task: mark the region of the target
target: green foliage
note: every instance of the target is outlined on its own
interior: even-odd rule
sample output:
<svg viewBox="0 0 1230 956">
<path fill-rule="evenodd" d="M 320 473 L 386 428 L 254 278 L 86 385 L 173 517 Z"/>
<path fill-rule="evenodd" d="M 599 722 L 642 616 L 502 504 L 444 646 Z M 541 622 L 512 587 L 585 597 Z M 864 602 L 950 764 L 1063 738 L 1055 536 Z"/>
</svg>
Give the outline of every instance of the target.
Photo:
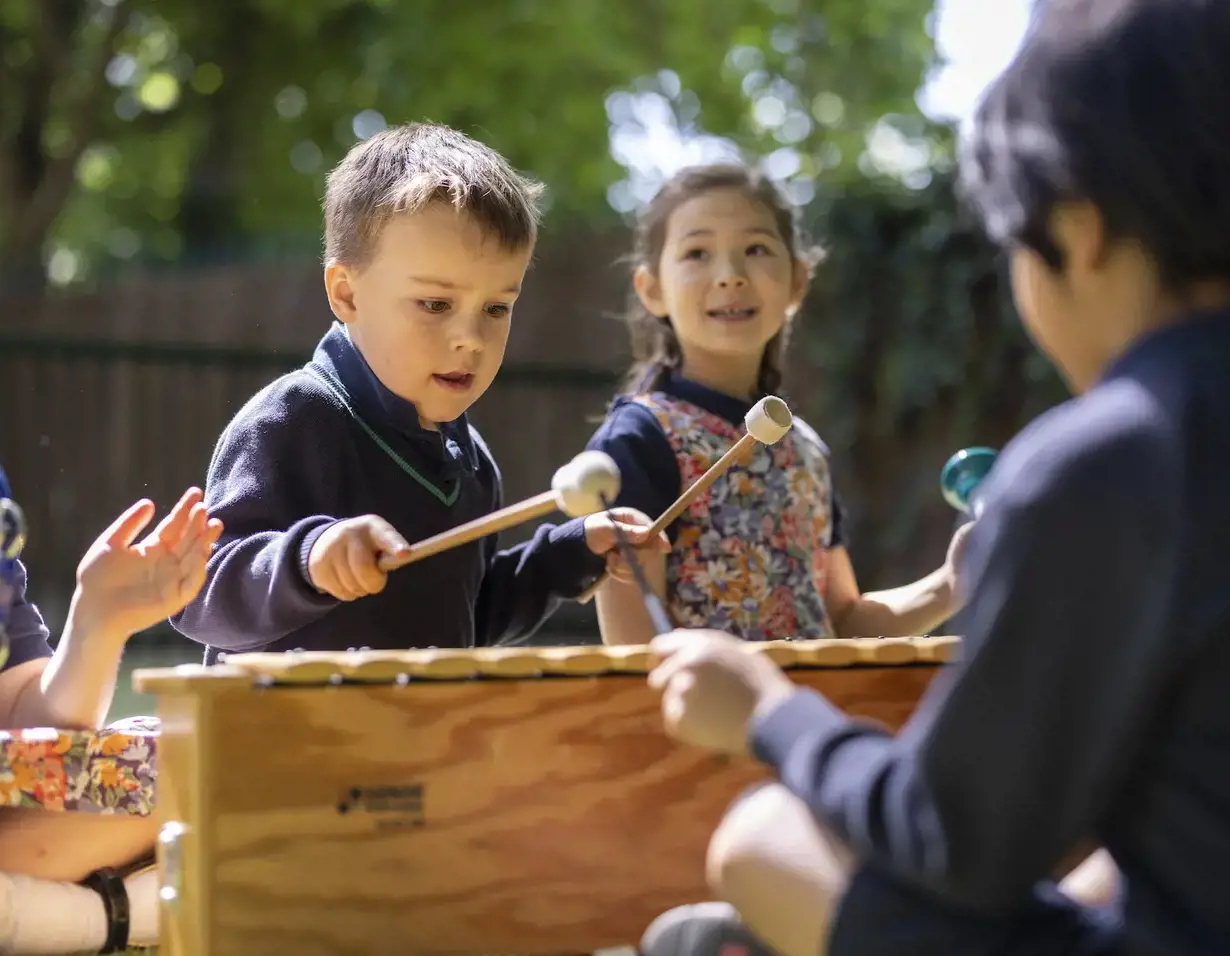
<svg viewBox="0 0 1230 956">
<path fill-rule="evenodd" d="M 138 259 L 199 258 L 203 249 L 249 253 L 252 247 L 288 236 L 314 242 L 324 174 L 364 129 L 423 117 L 449 123 L 483 138 L 550 185 L 552 227 L 613 218 L 605 192 L 624 172 L 610 154 L 605 100 L 613 91 L 661 88 L 662 70 L 673 71 L 671 105 L 678 119 L 762 152 L 784 146 L 798 150 L 800 174 L 822 173 L 833 181 L 855 179 L 864 129 L 884 114 L 914 115 L 913 96 L 933 56 L 925 26 L 929 0 L 738 0 L 701 6 L 680 2 L 580 0 L 416 0 L 410 4 L 385 0 L 0 0 L 0 254 L 35 258 L 52 240 L 69 251 L 52 269 L 61 278 Z"/>
<path fill-rule="evenodd" d="M 896 584 L 930 568 L 943 555 L 934 553 L 935 536 L 949 533 L 954 516 L 938 497 L 938 473 L 948 454 L 973 444 L 1001 447 L 1030 419 L 1067 396 L 1053 368 L 1028 339 L 1011 303 L 1005 263 L 959 209 L 950 172 L 938 172 L 924 189 L 913 190 L 872 178 L 820 195 L 812 206 L 813 226 L 828 253 L 792 341 L 790 391 L 803 416 L 817 427 L 832 448 L 842 496 L 853 511 L 855 564 L 872 584 Z"/>
</svg>

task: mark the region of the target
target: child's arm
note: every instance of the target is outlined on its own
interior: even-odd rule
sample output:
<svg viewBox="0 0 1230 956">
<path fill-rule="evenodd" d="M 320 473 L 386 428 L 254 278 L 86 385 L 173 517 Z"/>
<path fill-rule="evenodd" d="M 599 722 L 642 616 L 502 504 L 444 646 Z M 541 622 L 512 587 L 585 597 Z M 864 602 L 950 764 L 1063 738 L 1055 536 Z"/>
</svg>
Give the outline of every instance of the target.
<svg viewBox="0 0 1230 956">
<path fill-rule="evenodd" d="M 1014 905 L 1084 836 L 1151 739 L 1149 727 L 1172 690 L 1177 654 L 1169 613 L 1179 550 L 1181 489 L 1169 440 L 1144 409 L 1127 408 L 1117 423 L 1080 421 L 1055 431 L 1043 454 L 1035 443 L 1004 452 L 997 473 L 1013 484 L 988 491 L 987 510 L 971 534 L 964 656 L 937 678 L 907 725 L 895 736 L 853 721 L 814 692 L 796 690 L 777 704 L 770 702 L 751 724 L 751 746 L 758 757 L 858 854 L 960 905 L 984 911 Z"/>
<path fill-rule="evenodd" d="M 618 580 L 611 576 L 600 586 L 595 595 L 595 600 L 600 632 L 604 643 L 608 645 L 636 645 L 650 643 L 656 632 L 636 580 Z M 647 582 L 666 606 L 666 554 L 659 551 L 641 550 L 639 554 Z"/>
<path fill-rule="evenodd" d="M 219 522 L 208 520 L 199 489 L 190 489 L 157 527 L 139 543 L 133 543 L 154 515 L 154 503 L 144 500 L 130 507 L 95 541 L 78 566 L 78 581 L 63 634 L 53 656 L 30 661 L 13 670 L 14 677 L 0 685 L 0 714 L 5 715 L 4 725 L 16 727 L 49 726 L 91 729 L 102 724 L 110 707 L 123 647 L 131 635 L 164 620 L 197 592 L 204 578 L 205 557 L 221 529 Z M 29 604 L 24 627 L 28 629 L 37 613 Z M 24 592 L 24 572 L 19 579 Z M 37 627 L 46 632 L 39 617 Z"/>
<path fill-rule="evenodd" d="M 652 413 L 641 405 L 630 403 L 615 409 L 594 434 L 586 449 L 603 451 L 612 457 L 620 467 L 621 483 L 617 506 L 633 508 L 653 519 L 665 511 L 680 496 L 682 484 L 678 465 L 671 447 Z M 602 641 L 609 645 L 645 644 L 654 637 L 655 632 L 636 581 L 607 577 L 594 596 Z M 666 553 L 642 548 L 638 553 L 648 583 L 665 603 L 666 599 Z M 666 529 L 673 544 L 674 527 Z"/>
<path fill-rule="evenodd" d="M 497 550 L 497 535 L 483 540 L 486 567 L 476 608 L 476 633 L 479 644 L 488 645 L 531 634 L 556 610 L 562 599 L 578 595 L 605 567 L 605 560 L 591 552 L 585 541 L 584 518 L 577 518 L 560 525 L 544 524 L 538 526 L 530 540 L 507 549 Z M 500 495 L 496 506 L 503 506 Z"/>
<path fill-rule="evenodd" d="M 485 539 L 486 568 L 476 610 L 476 632 L 481 643 L 491 645 L 500 641 L 530 635 L 553 613 L 562 599 L 577 597 L 605 568 L 616 568 L 614 523 L 618 523 L 625 538 L 635 546 L 644 543 L 650 520 L 625 509 L 616 509 L 554 525 L 545 524 L 538 527 L 530 541 L 505 550 L 496 551 L 496 535 Z M 662 548 L 668 547 L 664 539 L 657 543 Z"/>
<path fill-rule="evenodd" d="M 171 620 L 174 627 L 192 640 L 228 651 L 244 651 L 265 646 L 321 618 L 340 603 L 338 598 L 317 590 L 308 581 L 308 559 L 314 543 L 337 519 L 329 513 L 337 482 L 331 470 L 338 457 L 330 446 L 330 434 L 317 423 L 309 430 L 286 398 L 271 397 L 268 404 L 241 412 L 221 437 L 209 469 L 205 501 L 211 515 L 220 519 L 226 528 L 207 564 L 206 581 L 199 595 Z"/>
<path fill-rule="evenodd" d="M 911 584 L 884 591 L 860 593 L 852 564 L 845 546 L 832 547 L 828 552 L 828 586 L 826 604 L 839 637 L 890 637 L 924 635 L 951 617 L 958 608 L 956 580 L 956 569 L 969 525 L 963 525 L 952 539 L 948 556 L 943 566 Z"/>
<path fill-rule="evenodd" d="M 476 610 L 477 640 L 489 644 L 530 634 L 556 609 L 562 599 L 575 598 L 610 565 L 618 566 L 617 560 L 607 561 L 615 543 L 611 523 L 618 522 L 626 538 L 634 545 L 644 544 L 649 519 L 620 506 L 630 478 L 622 461 L 616 459 L 621 469 L 621 495 L 614 511 L 571 520 L 559 525 L 541 524 L 529 541 L 506 550 L 497 550 L 497 536 L 489 536 L 483 544 L 486 569 Z M 476 436 L 476 442 L 494 491 L 493 510 L 502 506 L 503 496 L 499 471 L 485 444 Z M 644 555 L 660 554 L 666 543 L 662 540 L 637 550 Z"/>
<path fill-rule="evenodd" d="M 831 508 L 832 534 L 827 554 L 827 584 L 825 604 L 839 638 L 913 636 L 926 634 L 952 616 L 958 608 L 956 578 L 969 525 L 960 526 L 951 540 L 945 562 L 940 568 L 911 584 L 883 591 L 861 593 L 847 548 L 845 511 L 838 495 L 833 491 Z"/>
</svg>

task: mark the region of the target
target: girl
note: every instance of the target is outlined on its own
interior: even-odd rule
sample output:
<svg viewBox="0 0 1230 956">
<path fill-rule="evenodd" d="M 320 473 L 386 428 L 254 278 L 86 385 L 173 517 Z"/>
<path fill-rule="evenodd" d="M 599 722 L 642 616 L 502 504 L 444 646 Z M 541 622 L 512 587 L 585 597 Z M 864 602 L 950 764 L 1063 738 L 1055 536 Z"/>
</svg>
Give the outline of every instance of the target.
<svg viewBox="0 0 1230 956">
<path fill-rule="evenodd" d="M 774 185 L 754 170 L 734 164 L 686 168 L 664 186 L 640 216 L 634 252 L 634 295 L 628 319 L 636 360 L 627 385 L 586 447 L 610 453 L 622 470 L 619 503 L 653 516 L 661 513 L 741 436 L 745 413 L 761 396 L 780 391 L 782 358 L 790 324 L 806 292 L 818 257 L 805 248 L 793 209 Z M 807 424 L 797 418 L 787 436 L 771 447 L 757 447 L 747 462 L 731 469 L 667 531 L 673 546 L 670 555 L 642 554 L 647 578 L 663 598 L 677 626 L 722 629 L 749 641 L 925 634 L 955 612 L 955 569 L 966 528 L 957 531 L 943 567 L 910 586 L 861 595 L 845 546 L 843 512 L 833 489 L 827 447 Z M 609 579 L 596 592 L 598 619 L 607 644 L 644 643 L 654 634 L 635 584 Z"/>
<path fill-rule="evenodd" d="M 21 543 L 7 512 L 0 518 L 0 624 L 0 731 L 0 825 L 0 952 L 111 952 L 125 940 L 148 943 L 157 937 L 157 873 L 147 864 L 156 838 L 155 818 L 147 812 L 124 811 L 143 802 L 123 786 L 79 768 L 60 781 L 61 794 L 100 792 L 94 803 L 107 806 L 96 812 L 59 812 L 45 804 L 47 779 L 27 777 L 7 766 L 10 758 L 23 759 L 52 745 L 16 736 L 20 729 L 51 727 L 92 731 L 100 727 L 109 709 L 123 648 L 129 637 L 174 613 L 202 587 L 206 561 L 222 525 L 206 514 L 200 489 L 192 488 L 145 539 L 136 541 L 155 513 L 150 500 L 135 503 L 96 540 L 78 566 L 78 581 L 64 630 L 53 654 L 41 613 L 26 597 L 26 569 L 17 557 Z M 8 505 L 7 481 L 0 469 L 0 498 Z M 113 764 L 123 764 L 130 755 L 107 750 Z"/>
</svg>

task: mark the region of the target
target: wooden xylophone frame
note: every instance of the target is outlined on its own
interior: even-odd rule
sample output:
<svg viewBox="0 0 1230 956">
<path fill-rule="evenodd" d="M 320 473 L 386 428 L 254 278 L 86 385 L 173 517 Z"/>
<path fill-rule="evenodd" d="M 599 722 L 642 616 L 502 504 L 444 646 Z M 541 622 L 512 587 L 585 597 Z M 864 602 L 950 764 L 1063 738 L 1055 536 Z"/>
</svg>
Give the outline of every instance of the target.
<svg viewBox="0 0 1230 956">
<path fill-rule="evenodd" d="M 230 656 L 219 666 L 137 671 L 134 682 L 139 691 L 156 694 L 161 725 L 157 812 L 168 838 L 158 847 L 165 897 L 160 939 L 166 956 L 314 956 L 377 953 L 547 956 L 635 943 L 650 920 L 669 907 L 705 899 L 704 858 L 709 836 L 731 800 L 765 773 L 748 759 L 726 760 L 673 743 L 662 732 L 658 697 L 643 680 L 654 661 L 645 647 L 578 647 Z M 898 728 L 959 642 L 955 637 L 748 644 L 748 652 L 770 654 L 797 683 L 816 688 L 848 712 Z"/>
</svg>

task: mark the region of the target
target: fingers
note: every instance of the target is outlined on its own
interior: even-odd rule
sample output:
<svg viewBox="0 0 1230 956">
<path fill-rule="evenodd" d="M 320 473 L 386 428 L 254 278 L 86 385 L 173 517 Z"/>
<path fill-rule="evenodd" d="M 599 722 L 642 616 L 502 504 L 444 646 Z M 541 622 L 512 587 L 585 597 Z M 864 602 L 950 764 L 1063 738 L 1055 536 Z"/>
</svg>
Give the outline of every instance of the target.
<svg viewBox="0 0 1230 956">
<path fill-rule="evenodd" d="M 618 521 L 623 525 L 634 527 L 640 526 L 647 528 L 654 522 L 643 512 L 634 508 L 622 506 L 608 510 L 607 514 L 612 521 Z"/>
<path fill-rule="evenodd" d="M 176 606 L 168 614 L 176 613 L 196 597 L 205 583 L 209 548 L 189 550 L 178 558 L 178 577 L 176 591 L 173 601 Z"/>
<path fill-rule="evenodd" d="M 341 546 L 333 556 L 331 564 L 337 587 L 334 595 L 344 601 L 352 601 L 372 593 L 363 583 L 365 567 L 375 568 L 375 559 L 369 541 L 362 535 L 353 534 L 347 536 Z"/>
<path fill-rule="evenodd" d="M 682 723 L 688 710 L 688 699 L 689 695 L 696 685 L 696 675 L 690 671 L 685 671 L 675 676 L 663 692 L 661 706 L 664 722 L 669 730 L 676 728 Z"/>
<path fill-rule="evenodd" d="M 671 548 L 670 540 L 663 531 L 650 538 L 650 527 L 631 524 L 620 521 L 619 526 L 624 536 L 630 544 L 639 549 L 644 548 L 665 552 L 669 552 Z"/>
<path fill-rule="evenodd" d="M 159 543 L 169 548 L 172 554 L 177 558 L 199 551 L 202 545 L 202 539 L 210 522 L 205 505 L 198 501 L 188 510 L 186 518 L 170 529 L 159 539 Z"/>
<path fill-rule="evenodd" d="M 185 535 L 182 544 L 175 555 L 179 573 L 180 592 L 189 592 L 184 599 L 184 604 L 191 600 L 203 585 L 209 556 L 223 529 L 223 523 L 217 519 L 211 519 L 203 523 L 199 533 Z"/>
<path fill-rule="evenodd" d="M 385 520 L 372 515 L 365 526 L 373 549 L 377 555 L 387 555 L 394 558 L 402 558 L 408 555 L 411 549 L 409 543 Z"/>
<path fill-rule="evenodd" d="M 669 539 L 663 531 L 651 537 L 649 532 L 654 522 L 646 515 L 635 508 L 621 507 L 607 511 L 607 517 L 611 524 L 619 524 L 620 530 L 630 543 L 637 547 L 649 547 L 655 550 L 668 552 L 672 549 Z"/>
<path fill-rule="evenodd" d="M 103 533 L 99 539 L 112 548 L 129 548 L 142 529 L 148 524 L 155 512 L 154 503 L 148 499 L 142 499 L 132 505 L 116 519 Z"/>
<path fill-rule="evenodd" d="M 708 662 L 722 657 L 733 639 L 719 632 L 695 629 L 679 629 L 656 637 L 650 643 L 650 650 L 662 660 L 650 673 L 648 679 L 651 688 L 660 689 L 666 687 L 682 672 L 702 666 Z M 741 644 L 737 644 L 732 648 L 742 652 L 748 649 Z"/>
<path fill-rule="evenodd" d="M 634 579 L 632 571 L 628 564 L 617 551 L 608 551 L 606 558 L 606 572 L 611 579 L 623 584 L 631 583 Z"/>
<path fill-rule="evenodd" d="M 352 533 L 347 535 L 344 558 L 336 568 L 337 578 L 343 594 L 335 595 L 344 600 L 351 600 L 381 592 L 387 583 L 387 573 L 379 567 L 381 555 L 403 555 L 409 551 L 409 544 L 388 522 L 376 516 L 367 516 L 360 522 L 356 523 Z"/>
<path fill-rule="evenodd" d="M 673 653 L 658 664 L 650 673 L 648 677 L 648 683 L 651 688 L 657 690 L 662 690 L 670 686 L 680 676 L 704 663 L 706 656 L 703 649 L 693 647 Z"/>
<path fill-rule="evenodd" d="M 198 504 L 204 511 L 204 506 L 199 504 L 203 501 L 203 493 L 198 487 L 190 487 L 181 496 L 177 503 L 147 537 L 144 543 L 160 543 L 173 549 L 188 531 Z"/>
</svg>

